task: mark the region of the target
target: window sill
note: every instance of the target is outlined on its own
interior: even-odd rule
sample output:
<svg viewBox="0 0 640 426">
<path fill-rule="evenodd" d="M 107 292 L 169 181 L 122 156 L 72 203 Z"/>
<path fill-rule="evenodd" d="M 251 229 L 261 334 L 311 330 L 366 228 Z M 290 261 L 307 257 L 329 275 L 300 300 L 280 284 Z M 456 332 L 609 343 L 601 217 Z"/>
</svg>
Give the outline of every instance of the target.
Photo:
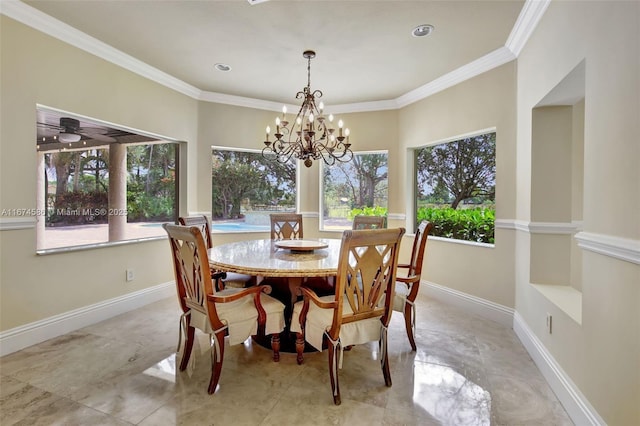
<svg viewBox="0 0 640 426">
<path fill-rule="evenodd" d="M 566 314 L 578 324 L 581 325 L 582 321 L 582 293 L 571 286 L 565 285 L 557 285 L 535 284 L 530 284 L 546 298 Z"/>
<path fill-rule="evenodd" d="M 72 252 L 89 250 L 120 246 L 152 241 L 165 240 L 169 237 L 165 236 L 158 236 L 127 240 L 112 242 L 95 243 L 83 245 L 53 248 L 40 250 L 36 250 L 36 255 L 46 255 L 66 253 Z"/>
<path fill-rule="evenodd" d="M 485 243 L 455 239 L 442 237 L 432 236 L 431 235 L 428 237 L 430 242 L 432 240 L 438 241 L 457 244 L 467 245 L 485 248 L 489 248 L 491 249 L 495 248 L 495 244 Z"/>
</svg>

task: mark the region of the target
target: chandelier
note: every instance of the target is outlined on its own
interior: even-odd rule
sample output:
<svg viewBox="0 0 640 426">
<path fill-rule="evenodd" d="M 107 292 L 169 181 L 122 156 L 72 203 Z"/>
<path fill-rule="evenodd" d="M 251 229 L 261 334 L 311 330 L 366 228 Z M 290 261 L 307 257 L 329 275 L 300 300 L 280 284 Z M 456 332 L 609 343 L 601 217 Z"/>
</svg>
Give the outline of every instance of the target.
<svg viewBox="0 0 640 426">
<path fill-rule="evenodd" d="M 310 60 L 316 56 L 314 51 L 308 50 L 303 53 L 303 57 L 308 60 L 308 79 L 307 86 L 296 94 L 296 99 L 303 99 L 302 104 L 293 122 L 288 122 L 286 115 L 286 105 L 282 109 L 282 116 L 275 119 L 276 129 L 273 142 L 269 140 L 271 129 L 268 125 L 266 129 L 266 138 L 262 152 L 264 158 L 284 163 L 292 157 L 303 160 L 306 167 L 310 167 L 313 160 L 321 159 L 328 165 L 333 165 L 336 161 L 345 162 L 350 161 L 353 157 L 349 141 L 349 128 L 343 128 L 343 123 L 340 119 L 337 124 L 337 135 L 334 125 L 334 118 L 331 113 L 327 118 L 324 114 L 324 106 L 322 102 L 316 105 L 316 98 L 322 97 L 322 92 L 318 90 L 312 91 L 310 85 Z"/>
</svg>

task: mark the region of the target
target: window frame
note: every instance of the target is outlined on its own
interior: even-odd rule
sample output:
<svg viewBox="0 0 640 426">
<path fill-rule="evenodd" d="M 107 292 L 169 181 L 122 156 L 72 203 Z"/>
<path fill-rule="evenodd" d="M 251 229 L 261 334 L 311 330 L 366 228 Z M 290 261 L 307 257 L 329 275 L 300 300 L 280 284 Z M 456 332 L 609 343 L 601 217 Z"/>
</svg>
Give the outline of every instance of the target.
<svg viewBox="0 0 640 426">
<path fill-rule="evenodd" d="M 215 222 L 212 217 L 213 213 L 213 205 L 211 205 L 206 213 L 211 219 L 211 232 L 219 234 L 223 233 L 244 234 L 251 234 L 269 232 L 269 228 L 262 230 L 225 230 L 215 229 Z M 299 193 L 301 172 L 300 161 L 292 157 L 291 160 L 295 166 L 295 195 L 296 193 L 295 202 L 295 212 L 300 212 L 300 198 Z M 258 149 L 217 145 L 211 145 L 210 155 L 212 160 L 214 150 L 218 150 L 249 153 L 260 155 L 262 154 L 262 150 Z M 211 179 L 211 173 L 213 165 L 210 161 L 209 175 L 209 179 Z M 213 187 L 211 187 L 210 196 L 210 200 L 212 196 Z"/>
<path fill-rule="evenodd" d="M 342 232 L 342 229 L 338 230 L 325 229 L 324 220 L 325 220 L 323 212 L 324 212 L 324 175 L 325 167 L 332 167 L 320 161 L 319 174 L 319 213 L 318 228 L 319 232 Z M 381 149 L 377 150 L 372 150 L 354 151 L 352 156 L 372 154 L 387 154 L 387 192 L 386 196 L 387 204 L 387 217 L 389 214 L 388 210 L 389 202 L 389 150 Z"/>
<path fill-rule="evenodd" d="M 411 183 L 413 190 L 413 195 L 411 199 L 407 201 L 407 221 L 406 226 L 414 232 L 417 227 L 418 201 L 418 179 L 417 152 L 422 149 L 462 140 L 485 134 L 495 133 L 495 167 L 494 182 L 495 190 L 493 204 L 494 202 L 494 217 L 497 212 L 498 208 L 496 199 L 498 184 L 497 151 L 499 134 L 496 127 L 490 127 L 458 135 L 429 142 L 424 145 L 407 148 L 407 184 Z M 459 239 L 430 235 L 430 239 L 456 244 L 460 244 L 488 248 L 495 248 L 496 236 L 496 223 L 498 219 L 494 218 L 494 242 L 490 243 Z"/>
<path fill-rule="evenodd" d="M 174 158 L 175 163 L 174 184 L 174 194 L 175 200 L 174 204 L 173 219 L 175 223 L 179 214 L 181 202 L 181 194 L 180 190 L 182 169 L 181 159 L 184 152 L 184 143 L 176 139 L 161 135 L 124 126 L 98 119 L 42 105 L 36 103 L 36 111 L 39 112 L 65 116 L 98 126 L 106 127 L 131 133 L 152 139 L 154 141 L 130 142 L 121 142 L 126 147 L 140 145 L 158 145 L 171 144 L 175 145 Z M 45 248 L 38 248 L 38 242 L 36 246 L 36 255 L 43 255 L 88 250 L 99 248 L 133 244 L 148 241 L 167 239 L 166 233 L 143 237 L 130 238 L 114 241 L 103 241 L 91 243 Z M 39 214 L 36 223 L 36 240 L 45 239 L 45 235 L 39 236 L 40 233 L 46 232 L 45 215 Z M 36 142 L 36 152 L 38 159 L 36 163 L 36 176 L 40 166 L 44 167 L 44 156 L 51 152 L 59 152 L 59 150 L 41 151 Z M 71 148 L 66 152 L 81 151 L 88 151 L 94 149 L 104 149 L 108 154 L 108 146 L 117 142 L 105 142 L 104 145 Z M 36 191 L 36 205 L 43 205 L 46 210 L 47 200 L 38 201 L 40 197 L 46 197 L 45 192 Z"/>
</svg>

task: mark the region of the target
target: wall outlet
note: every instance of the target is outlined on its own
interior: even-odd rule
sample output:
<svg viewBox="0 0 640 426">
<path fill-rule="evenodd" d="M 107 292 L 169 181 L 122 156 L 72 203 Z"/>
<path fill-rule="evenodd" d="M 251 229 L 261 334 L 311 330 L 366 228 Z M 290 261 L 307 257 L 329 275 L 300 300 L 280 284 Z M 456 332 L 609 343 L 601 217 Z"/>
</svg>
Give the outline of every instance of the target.
<svg viewBox="0 0 640 426">
<path fill-rule="evenodd" d="M 133 281 L 135 277 L 134 270 L 132 269 L 127 269 L 126 272 L 126 281 L 128 282 Z"/>
<path fill-rule="evenodd" d="M 548 313 L 546 315 L 546 328 L 548 333 L 551 334 L 552 334 L 552 315 Z"/>
</svg>

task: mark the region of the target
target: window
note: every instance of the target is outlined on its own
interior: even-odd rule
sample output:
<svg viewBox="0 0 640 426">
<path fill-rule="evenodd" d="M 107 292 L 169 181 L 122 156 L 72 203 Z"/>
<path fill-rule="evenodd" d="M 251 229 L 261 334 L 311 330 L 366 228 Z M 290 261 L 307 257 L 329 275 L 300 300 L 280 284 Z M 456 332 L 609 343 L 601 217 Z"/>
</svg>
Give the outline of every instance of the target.
<svg viewBox="0 0 640 426">
<path fill-rule="evenodd" d="M 44 215 L 44 220 L 39 221 L 37 232 L 37 251 L 42 252 L 47 250 L 161 236 L 166 235 L 160 224 L 175 221 L 177 209 L 176 187 L 178 144 L 113 128 L 85 119 L 75 119 L 56 111 L 38 110 L 37 134 L 38 138 L 36 146 L 40 161 L 37 174 L 39 187 L 37 204 L 40 217 Z"/>
<path fill-rule="evenodd" d="M 296 212 L 296 176 L 297 170 L 295 160 L 283 163 L 265 159 L 259 151 L 244 151 L 218 147 L 212 147 L 212 231 L 233 232 L 270 231 L 270 214 L 274 212 Z"/>
<path fill-rule="evenodd" d="M 351 229 L 354 215 L 366 215 L 387 216 L 388 203 L 388 153 L 384 152 L 355 153 L 352 161 L 344 163 L 337 163 L 331 166 L 323 164 L 321 168 L 322 178 L 322 208 L 321 229 L 329 231 Z"/>
<path fill-rule="evenodd" d="M 434 223 L 433 236 L 485 243 L 494 244 L 495 201 L 495 154 L 496 132 L 471 136 L 417 149 L 415 151 L 416 189 L 416 224 L 423 220 L 428 220 Z"/>
</svg>

